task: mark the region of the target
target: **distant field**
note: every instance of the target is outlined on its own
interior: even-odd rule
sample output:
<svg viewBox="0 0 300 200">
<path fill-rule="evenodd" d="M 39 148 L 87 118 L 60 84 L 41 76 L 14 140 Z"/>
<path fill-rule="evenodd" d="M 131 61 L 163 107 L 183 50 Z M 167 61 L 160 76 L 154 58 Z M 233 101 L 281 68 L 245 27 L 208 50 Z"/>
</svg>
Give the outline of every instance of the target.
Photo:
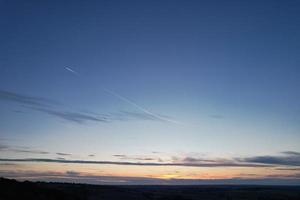
<svg viewBox="0 0 300 200">
<path fill-rule="evenodd" d="M 300 200 L 300 186 L 229 186 L 148 186 L 105 186 L 81 184 L 76 184 L 33 182 L 20 182 L 13 180 L 1 178 L 0 181 L 0 199 L 3 200 L 17 199 L 52 200 L 56 199 L 73 200 L 92 200 L 96 199 L 103 200 L 182 200 L 245 200 Z"/>
</svg>

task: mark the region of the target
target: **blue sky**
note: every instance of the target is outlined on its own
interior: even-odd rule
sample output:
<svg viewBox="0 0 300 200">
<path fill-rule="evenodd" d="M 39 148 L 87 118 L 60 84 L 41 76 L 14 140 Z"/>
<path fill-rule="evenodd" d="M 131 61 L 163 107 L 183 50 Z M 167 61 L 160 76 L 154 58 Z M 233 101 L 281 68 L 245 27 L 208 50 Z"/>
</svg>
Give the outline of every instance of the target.
<svg viewBox="0 0 300 200">
<path fill-rule="evenodd" d="M 0 0 L 1 37 L 0 54 L 0 156 L 4 164 L 0 166 L 0 172 L 6 177 L 11 171 L 25 174 L 29 171 L 36 171 L 35 179 L 44 180 L 39 174 L 46 172 L 63 173 L 72 170 L 81 173 L 90 173 L 95 176 L 131 177 L 154 178 L 202 179 L 219 178 L 223 180 L 239 178 L 250 171 L 259 179 L 268 180 L 270 168 L 273 176 L 299 182 L 299 170 L 294 170 L 299 164 L 300 97 L 299 88 L 300 4 L 296 1 L 99 1 L 14 1 Z M 48 167 L 39 161 L 33 164 L 7 160 L 16 158 L 25 159 L 49 159 L 170 163 L 208 163 L 223 163 L 218 169 L 194 167 L 195 174 L 188 174 L 186 167 L 168 166 L 165 171 L 155 166 L 150 167 L 154 172 L 149 174 L 149 166 L 126 166 L 130 172 L 138 169 L 139 173 L 123 174 L 121 169 L 108 164 L 83 168 L 85 164 L 70 166 L 51 162 Z M 271 164 L 266 171 L 250 166 L 237 170 L 225 166 L 229 161 L 234 163 Z M 288 165 L 279 159 L 294 161 Z M 270 163 L 269 157 L 279 162 Z M 56 155 L 62 152 L 69 155 Z M 13 168 L 6 163 L 15 164 Z M 277 170 L 283 166 L 286 170 Z"/>
</svg>

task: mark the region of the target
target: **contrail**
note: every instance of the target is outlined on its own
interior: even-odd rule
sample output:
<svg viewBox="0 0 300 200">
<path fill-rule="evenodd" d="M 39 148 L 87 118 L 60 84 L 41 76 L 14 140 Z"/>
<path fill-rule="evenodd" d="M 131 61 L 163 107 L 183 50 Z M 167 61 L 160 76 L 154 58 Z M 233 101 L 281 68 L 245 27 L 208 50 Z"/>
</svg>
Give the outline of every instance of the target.
<svg viewBox="0 0 300 200">
<path fill-rule="evenodd" d="M 165 121 L 173 123 L 180 124 L 180 122 L 163 117 L 151 112 L 151 111 L 148 110 L 140 106 L 134 102 L 123 96 L 117 93 L 107 89 L 103 88 L 104 91 L 117 98 L 135 107 L 141 111 L 153 117 L 162 121 Z"/>
<path fill-rule="evenodd" d="M 68 67 L 65 67 L 66 70 L 74 74 L 75 75 L 79 76 L 79 73 L 72 69 Z"/>
<path fill-rule="evenodd" d="M 143 112 L 153 117 L 154 118 L 159 120 L 168 122 L 177 124 L 181 124 L 180 122 L 170 119 L 163 117 L 154 113 L 153 113 L 145 108 L 139 105 L 125 97 L 111 90 L 104 88 L 102 88 L 102 90 L 118 99 L 131 105 Z M 65 67 L 66 70 L 77 76 L 81 75 L 80 74 L 74 70 L 68 67 Z"/>
</svg>

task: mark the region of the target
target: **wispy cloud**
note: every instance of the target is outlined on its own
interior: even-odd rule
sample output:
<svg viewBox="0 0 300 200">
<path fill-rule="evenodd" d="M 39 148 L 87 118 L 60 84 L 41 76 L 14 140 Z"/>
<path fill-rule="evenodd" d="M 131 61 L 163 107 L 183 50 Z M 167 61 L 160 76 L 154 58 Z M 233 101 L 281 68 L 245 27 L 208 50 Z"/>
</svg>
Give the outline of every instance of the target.
<svg viewBox="0 0 300 200">
<path fill-rule="evenodd" d="M 180 161 L 187 162 L 195 163 L 198 162 L 217 162 L 221 160 L 219 160 L 205 159 L 201 158 L 189 157 L 185 157 L 181 159 L 180 160 Z M 178 158 L 173 159 L 178 161 L 179 158 Z M 222 160 L 224 162 L 227 160 Z M 231 160 L 230 162 L 232 162 Z"/>
<path fill-rule="evenodd" d="M 132 111 L 121 111 L 113 113 L 104 114 L 100 114 L 92 112 L 83 112 L 71 110 L 66 110 L 62 108 L 62 104 L 55 101 L 40 97 L 35 97 L 27 95 L 15 93 L 16 92 L 11 92 L 0 90 L 0 101 L 4 101 L 17 103 L 23 106 L 28 109 L 36 111 L 58 118 L 68 121 L 81 124 L 87 122 L 97 122 L 104 123 L 117 121 L 138 120 L 166 121 L 173 121 L 170 117 L 165 116 L 143 111 L 142 112 Z M 24 113 L 24 111 L 21 112 Z"/>
<path fill-rule="evenodd" d="M 13 146 L 0 144 L 0 151 L 8 151 L 17 153 L 21 153 L 38 154 L 42 155 L 49 154 L 51 153 L 46 151 L 34 150 L 35 149 L 17 147 Z"/>
<path fill-rule="evenodd" d="M 73 154 L 65 153 L 58 152 L 55 154 L 62 156 L 71 156 Z"/>
<path fill-rule="evenodd" d="M 298 152 L 286 151 L 281 153 L 284 155 L 274 156 L 269 156 L 271 155 L 263 156 L 256 156 L 252 157 L 242 158 L 237 159 L 238 161 L 243 162 L 253 163 L 264 164 L 278 165 L 295 166 L 300 166 L 300 153 Z"/>
<path fill-rule="evenodd" d="M 19 103 L 24 105 L 37 106 L 45 106 L 58 105 L 59 103 L 55 101 L 44 98 L 25 95 L 12 92 L 3 90 L 0 90 L 0 100 L 3 101 L 14 102 Z"/>
<path fill-rule="evenodd" d="M 24 153 L 39 154 L 51 154 L 49 152 L 43 151 L 33 150 L 29 150 L 15 149 L 11 149 L 9 150 L 15 152 L 20 153 Z"/>
<path fill-rule="evenodd" d="M 276 168 L 276 170 L 283 171 L 299 171 L 300 173 L 300 168 L 293 168 L 290 167 L 286 168 Z"/>
<path fill-rule="evenodd" d="M 105 161 L 77 160 L 65 160 L 51 159 L 37 158 L 33 158 L 15 159 L 1 158 L 0 161 L 5 162 L 36 162 L 55 163 L 59 163 L 80 164 L 89 164 L 110 165 L 118 165 L 139 166 L 175 166 L 196 167 L 267 167 L 272 165 L 257 164 L 247 163 L 227 162 L 223 163 L 219 162 L 211 163 L 204 163 L 206 162 L 200 163 L 195 163 L 185 162 L 187 163 L 179 162 L 170 163 L 152 162 L 131 162 L 109 161 Z"/>
<path fill-rule="evenodd" d="M 300 156 L 300 152 L 290 151 L 284 151 L 280 153 L 288 155 L 293 156 Z"/>
<path fill-rule="evenodd" d="M 127 113 L 128 117 L 129 115 L 140 118 L 142 117 L 149 120 L 149 119 L 162 121 L 171 123 L 180 124 L 182 124 L 181 123 L 175 120 L 165 116 L 154 113 L 142 106 L 133 101 L 126 97 L 116 92 L 106 88 L 102 88 L 103 91 L 112 96 L 134 107 L 143 113 L 138 116 L 136 116 L 136 113 Z M 80 74 L 71 68 L 69 67 L 65 67 L 66 70 L 70 72 L 74 75 L 79 76 Z"/>
<path fill-rule="evenodd" d="M 121 154 L 117 154 L 112 156 L 119 158 L 123 160 L 129 160 L 144 161 L 150 161 L 159 160 L 157 159 L 152 157 L 138 156 L 130 156 Z"/>
<path fill-rule="evenodd" d="M 227 159 L 223 158 L 209 158 L 193 157 L 189 156 L 185 157 L 174 157 L 169 161 L 162 161 L 159 157 L 147 156 L 131 156 L 124 154 L 117 154 L 113 155 L 113 156 L 122 160 L 123 161 L 89 160 L 68 160 L 41 158 L 27 158 L 19 159 L 1 158 L 0 162 L 37 162 L 60 163 L 95 164 L 125 165 L 148 166 L 175 166 L 198 167 L 270 167 L 275 168 L 276 166 L 278 170 L 297 170 L 300 168 L 294 168 L 300 166 L 300 156 L 299 152 L 294 152 L 288 151 L 286 152 L 282 152 L 282 154 L 273 156 L 269 155 L 263 156 L 243 157 Z M 44 155 L 45 154 L 51 154 L 50 152 L 31 149 L 24 149 L 12 147 L 0 143 L 0 151 L 10 151 L 18 153 L 27 153 Z M 73 155 L 69 153 L 65 153 L 57 152 L 56 155 L 63 156 L 68 156 Z M 94 153 L 87 156 L 90 157 L 94 157 Z M 150 161 L 148 162 L 142 162 L 144 161 Z"/>
<path fill-rule="evenodd" d="M 282 179 L 285 178 L 300 179 L 300 173 L 295 173 L 293 174 L 275 174 L 264 176 L 267 178 L 278 178 Z"/>
<path fill-rule="evenodd" d="M 117 113 L 107 114 L 94 114 L 83 112 L 76 112 L 62 111 L 45 108 L 31 108 L 33 109 L 47 114 L 50 115 L 61 118 L 68 121 L 79 123 L 83 123 L 89 121 L 100 122 L 105 123 L 117 121 L 141 120 L 150 120 L 157 121 L 157 119 L 152 116 L 149 115 L 144 113 L 133 112 L 125 111 L 121 111 Z"/>
<path fill-rule="evenodd" d="M 66 175 L 71 176 L 79 176 L 80 174 L 80 172 L 72 171 L 66 171 Z"/>
<path fill-rule="evenodd" d="M 8 146 L 3 144 L 0 144 L 0 151 L 3 150 L 9 149 L 8 148 Z"/>
<path fill-rule="evenodd" d="M 113 157 L 126 158 L 127 156 L 123 154 L 116 154 L 112 156 L 115 156 Z"/>
<path fill-rule="evenodd" d="M 19 94 L 17 93 L 0 90 L 0 100 L 10 102 L 18 103 L 22 105 L 26 106 L 27 109 L 29 109 L 41 112 L 50 115 L 61 118 L 65 120 L 74 122 L 78 123 L 82 123 L 86 121 L 106 122 L 108 120 L 107 119 L 94 116 L 90 114 L 83 113 L 74 111 L 66 111 L 60 110 L 62 109 L 56 106 L 63 105 L 55 101 L 40 97 L 35 97 L 27 95 Z"/>
<path fill-rule="evenodd" d="M 13 163 L 0 163 L 0 166 L 17 166 L 17 164 Z"/>
<path fill-rule="evenodd" d="M 115 115 L 119 117 L 120 119 L 129 120 L 133 119 L 144 120 L 154 120 L 154 121 L 158 119 L 154 117 L 153 116 L 148 114 L 148 113 L 141 112 L 125 111 L 120 111 L 119 113 L 115 113 Z"/>
<path fill-rule="evenodd" d="M 50 115 L 61 118 L 65 120 L 74 122 L 78 123 L 82 123 L 87 121 L 102 122 L 108 122 L 107 118 L 99 118 L 99 117 L 83 113 L 78 112 L 60 111 L 51 109 L 41 108 L 33 108 L 33 109 Z"/>
</svg>

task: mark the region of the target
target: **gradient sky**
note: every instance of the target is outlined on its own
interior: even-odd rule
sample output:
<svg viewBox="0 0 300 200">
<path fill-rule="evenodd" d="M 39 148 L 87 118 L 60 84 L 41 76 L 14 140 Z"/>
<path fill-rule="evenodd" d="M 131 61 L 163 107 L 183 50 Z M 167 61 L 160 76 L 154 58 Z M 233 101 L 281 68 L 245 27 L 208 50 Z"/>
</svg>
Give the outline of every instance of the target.
<svg viewBox="0 0 300 200">
<path fill-rule="evenodd" d="M 0 0 L 0 176 L 30 180 L 48 180 L 106 184 L 196 184 L 225 183 L 300 184 L 300 55 L 300 1 L 220 1 L 145 1 L 76 1 Z"/>
</svg>

